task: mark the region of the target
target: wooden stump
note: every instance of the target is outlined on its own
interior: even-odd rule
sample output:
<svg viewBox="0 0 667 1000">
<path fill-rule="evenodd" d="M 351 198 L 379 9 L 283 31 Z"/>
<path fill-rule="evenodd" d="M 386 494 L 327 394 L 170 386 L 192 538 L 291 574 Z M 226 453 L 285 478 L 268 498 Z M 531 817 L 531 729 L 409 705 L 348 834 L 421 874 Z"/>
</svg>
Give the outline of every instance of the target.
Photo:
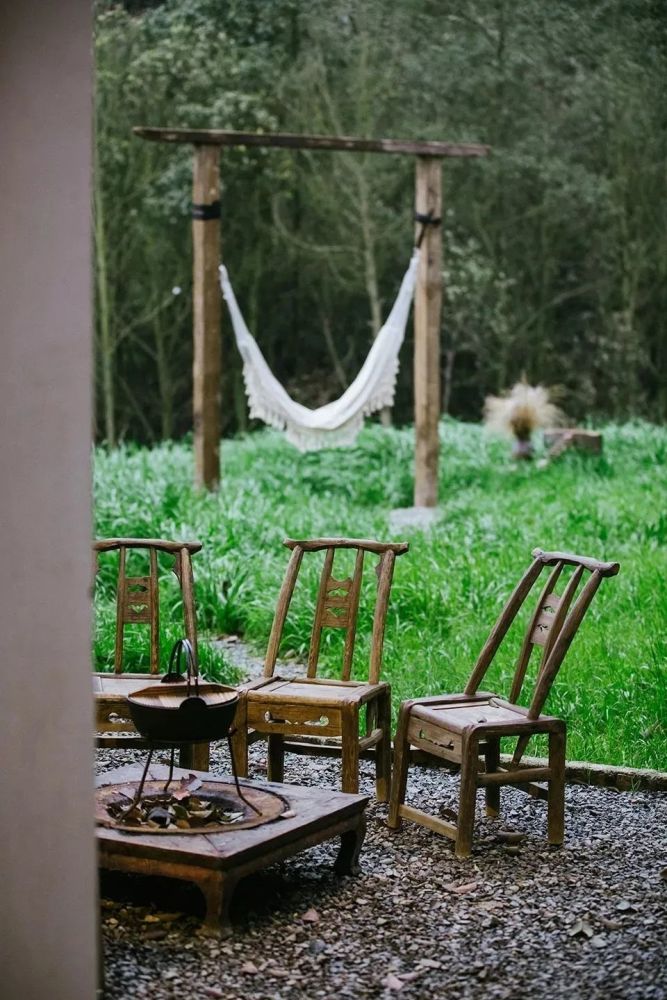
<svg viewBox="0 0 667 1000">
<path fill-rule="evenodd" d="M 560 428 L 544 430 L 544 442 L 548 449 L 550 458 L 556 457 L 568 449 L 572 448 L 592 454 L 602 454 L 602 433 L 576 428 Z"/>
</svg>

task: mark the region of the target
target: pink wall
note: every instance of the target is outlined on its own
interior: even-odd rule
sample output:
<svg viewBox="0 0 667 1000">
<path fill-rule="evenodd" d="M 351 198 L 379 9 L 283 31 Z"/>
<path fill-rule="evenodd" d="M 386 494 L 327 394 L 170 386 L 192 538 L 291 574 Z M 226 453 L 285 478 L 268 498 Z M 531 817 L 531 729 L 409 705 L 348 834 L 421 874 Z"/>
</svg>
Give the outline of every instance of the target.
<svg viewBox="0 0 667 1000">
<path fill-rule="evenodd" d="M 92 727 L 89 586 L 90 578 L 91 278 L 90 222 L 91 118 L 91 3 L 87 0 L 0 0 L 0 552 L 0 994 L 4 1000 L 77 1000 L 94 996 L 96 922 L 94 841 L 92 815 Z"/>
</svg>

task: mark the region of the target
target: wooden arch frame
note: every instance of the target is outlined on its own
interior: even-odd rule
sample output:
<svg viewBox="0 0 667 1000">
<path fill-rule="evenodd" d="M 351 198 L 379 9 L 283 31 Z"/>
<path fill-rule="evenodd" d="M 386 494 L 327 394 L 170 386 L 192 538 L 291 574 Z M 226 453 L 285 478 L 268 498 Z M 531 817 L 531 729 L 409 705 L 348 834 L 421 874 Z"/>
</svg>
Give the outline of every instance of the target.
<svg viewBox="0 0 667 1000">
<path fill-rule="evenodd" d="M 366 152 L 412 155 L 416 158 L 415 215 L 442 219 L 441 160 L 448 157 L 481 157 L 487 155 L 490 147 L 478 144 L 275 133 L 250 133 L 226 130 L 134 127 L 133 134 L 150 141 L 191 144 L 194 148 L 193 189 L 193 411 L 196 485 L 215 490 L 220 479 L 220 456 L 221 298 L 218 286 L 218 267 L 220 263 L 220 189 L 219 152 L 221 147 L 268 147 L 307 150 Z M 438 424 L 440 413 L 440 329 L 442 298 L 442 238 L 437 225 L 428 225 L 420 245 L 420 258 L 414 302 L 414 322 L 415 506 L 435 507 L 437 503 L 439 445 Z"/>
</svg>

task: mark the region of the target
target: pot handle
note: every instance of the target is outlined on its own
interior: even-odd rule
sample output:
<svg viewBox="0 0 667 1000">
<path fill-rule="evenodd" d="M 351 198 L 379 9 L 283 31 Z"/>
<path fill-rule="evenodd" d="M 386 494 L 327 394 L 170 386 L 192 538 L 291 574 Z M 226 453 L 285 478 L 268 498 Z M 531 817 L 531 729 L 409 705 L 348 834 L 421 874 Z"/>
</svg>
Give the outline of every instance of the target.
<svg viewBox="0 0 667 1000">
<path fill-rule="evenodd" d="M 167 682 L 181 681 L 185 679 L 181 671 L 181 655 L 185 655 L 187 670 L 187 697 L 191 692 L 191 685 L 194 681 L 195 693 L 198 697 L 199 672 L 193 647 L 189 639 L 181 638 L 174 643 L 170 655 L 168 670 L 162 679 L 162 683 Z"/>
</svg>

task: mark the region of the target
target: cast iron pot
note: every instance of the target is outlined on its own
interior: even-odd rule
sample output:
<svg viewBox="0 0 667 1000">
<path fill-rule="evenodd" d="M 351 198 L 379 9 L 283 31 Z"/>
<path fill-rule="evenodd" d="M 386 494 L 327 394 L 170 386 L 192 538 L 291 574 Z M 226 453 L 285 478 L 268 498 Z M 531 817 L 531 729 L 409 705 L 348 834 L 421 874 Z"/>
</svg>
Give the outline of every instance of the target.
<svg viewBox="0 0 667 1000">
<path fill-rule="evenodd" d="M 210 742 L 228 737 L 239 699 L 238 692 L 234 688 L 200 680 L 194 651 L 188 639 L 179 639 L 171 651 L 168 672 L 159 684 L 155 684 L 132 693 L 127 698 L 131 718 L 139 733 L 150 742 L 168 744 Z M 186 657 L 187 676 L 180 672 L 181 655 Z"/>
</svg>

